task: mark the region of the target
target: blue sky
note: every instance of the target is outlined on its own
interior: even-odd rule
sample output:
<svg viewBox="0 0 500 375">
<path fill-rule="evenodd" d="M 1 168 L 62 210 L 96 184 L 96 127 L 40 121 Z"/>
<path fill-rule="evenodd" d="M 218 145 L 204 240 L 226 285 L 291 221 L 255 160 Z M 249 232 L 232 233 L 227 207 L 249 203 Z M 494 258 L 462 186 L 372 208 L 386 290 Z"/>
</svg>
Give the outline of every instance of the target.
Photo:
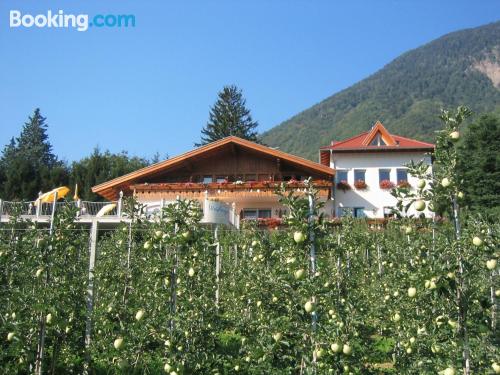
<svg viewBox="0 0 500 375">
<path fill-rule="evenodd" d="M 259 131 L 265 131 L 332 94 L 370 75 L 399 55 L 447 33 L 496 21 L 500 13 L 500 2 L 496 0 L 466 1 L 456 0 L 330 1 L 308 0 L 169 1 L 163 0 L 91 0 L 83 1 L 1 0 L 0 5 L 0 146 L 5 145 L 12 136 L 18 136 L 22 126 L 35 107 L 39 107 L 48 119 L 50 140 L 57 156 L 68 161 L 76 160 L 89 154 L 96 145 L 114 152 L 126 150 L 132 155 L 150 157 L 157 152 L 172 156 L 191 149 L 199 137 L 218 92 L 226 84 L 236 84 L 242 89 L 255 119 L 259 121 Z M 89 29 L 86 33 L 65 29 L 9 28 L 9 11 L 14 10 L 35 15 L 50 10 L 55 12 L 97 14 L 135 14 L 136 28 Z"/>
</svg>

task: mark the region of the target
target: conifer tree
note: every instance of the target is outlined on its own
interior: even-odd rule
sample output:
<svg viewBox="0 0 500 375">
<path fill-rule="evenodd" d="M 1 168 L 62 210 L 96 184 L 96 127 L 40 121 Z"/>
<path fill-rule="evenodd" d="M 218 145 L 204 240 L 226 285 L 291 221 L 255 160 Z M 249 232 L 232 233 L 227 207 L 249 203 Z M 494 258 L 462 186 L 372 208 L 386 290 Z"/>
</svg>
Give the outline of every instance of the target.
<svg viewBox="0 0 500 375">
<path fill-rule="evenodd" d="M 45 191 L 66 183 L 68 175 L 66 166 L 53 154 L 51 145 L 48 138 L 46 118 L 42 116 L 38 107 L 25 123 L 19 138 L 14 139 L 4 148 L 0 161 L 0 166 L 2 171 L 0 192 L 3 199 L 31 200 L 36 198 L 39 191 Z"/>
<path fill-rule="evenodd" d="M 209 116 L 209 120 L 206 126 L 202 130 L 201 142 L 195 145 L 200 146 L 230 136 L 235 136 L 255 142 L 258 142 L 256 129 L 258 125 L 257 121 L 253 121 L 250 110 L 246 108 L 246 100 L 243 98 L 242 91 L 234 85 L 226 86 L 219 92 L 217 101 L 211 109 Z"/>
</svg>

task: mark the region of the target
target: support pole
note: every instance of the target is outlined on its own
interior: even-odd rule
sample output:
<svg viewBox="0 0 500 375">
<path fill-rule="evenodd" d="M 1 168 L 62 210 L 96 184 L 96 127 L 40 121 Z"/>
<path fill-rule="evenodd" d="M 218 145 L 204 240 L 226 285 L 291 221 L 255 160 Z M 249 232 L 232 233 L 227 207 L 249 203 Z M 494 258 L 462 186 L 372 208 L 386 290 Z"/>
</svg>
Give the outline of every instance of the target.
<svg viewBox="0 0 500 375">
<path fill-rule="evenodd" d="M 216 243 L 216 294 L 215 292 L 216 305 L 217 309 L 219 307 L 220 289 L 220 271 L 221 267 L 220 258 L 220 243 L 218 240 L 218 226 L 216 226 L 214 234 L 215 239 Z"/>
<path fill-rule="evenodd" d="M 94 272 L 96 256 L 97 239 L 98 227 L 98 223 L 97 219 L 93 219 L 91 227 L 90 242 L 90 247 L 89 268 L 88 277 L 87 300 L 87 314 L 85 334 L 86 360 L 84 371 L 87 375 L 88 373 L 90 362 L 90 354 L 89 350 L 91 341 L 92 323 L 92 318 L 94 303 Z"/>
<path fill-rule="evenodd" d="M 35 363 L 35 373 L 38 375 L 42 375 L 43 371 L 43 361 L 45 349 L 46 327 L 46 319 L 43 311 L 40 315 L 40 321 L 39 338 L 37 348 L 37 353 Z M 49 237 L 52 238 L 54 226 L 55 213 L 58 195 L 57 190 L 54 194 L 50 223 Z M 49 279 L 49 271 L 47 268 L 44 286 L 46 288 L 48 287 Z M 51 255 L 52 245 L 49 245 L 49 256 Z M 41 206 L 41 201 L 39 201 L 39 206 Z"/>
</svg>

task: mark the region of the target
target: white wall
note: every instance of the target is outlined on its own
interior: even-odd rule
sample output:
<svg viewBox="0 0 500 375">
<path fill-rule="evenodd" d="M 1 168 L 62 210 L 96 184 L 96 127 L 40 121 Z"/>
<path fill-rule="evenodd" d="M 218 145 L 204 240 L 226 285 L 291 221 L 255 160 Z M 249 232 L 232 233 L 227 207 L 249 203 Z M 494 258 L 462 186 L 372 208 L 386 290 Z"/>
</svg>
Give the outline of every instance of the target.
<svg viewBox="0 0 500 375">
<path fill-rule="evenodd" d="M 343 170 L 348 170 L 348 182 L 352 189 L 345 192 L 341 190 L 335 189 L 335 209 L 337 217 L 341 215 L 341 207 L 364 207 L 364 214 L 370 218 L 384 218 L 384 207 L 392 207 L 396 205 L 396 199 L 390 194 L 390 190 L 384 190 L 379 188 L 379 169 L 390 169 L 390 179 L 393 183 L 397 184 L 396 170 L 402 168 L 411 161 L 417 162 L 423 159 L 427 165 L 431 166 L 431 157 L 423 153 L 413 152 L 359 152 L 357 153 L 340 153 L 331 155 L 330 166 L 338 171 Z M 357 190 L 354 186 L 354 169 L 365 169 L 365 180 L 368 186 L 366 190 Z M 408 182 L 415 188 L 418 179 L 408 174 Z M 426 217 L 431 217 L 432 213 L 426 209 L 424 213 Z M 411 209 L 409 214 L 413 215 L 417 212 Z"/>
</svg>

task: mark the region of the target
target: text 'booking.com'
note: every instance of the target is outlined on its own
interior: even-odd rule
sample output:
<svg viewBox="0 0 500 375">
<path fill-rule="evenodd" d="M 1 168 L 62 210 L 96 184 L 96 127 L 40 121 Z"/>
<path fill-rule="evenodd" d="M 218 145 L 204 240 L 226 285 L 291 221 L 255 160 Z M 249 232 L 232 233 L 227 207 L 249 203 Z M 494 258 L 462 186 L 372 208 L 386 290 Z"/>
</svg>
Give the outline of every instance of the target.
<svg viewBox="0 0 500 375">
<path fill-rule="evenodd" d="M 127 14 L 99 14 L 91 16 L 87 14 L 66 14 L 62 9 L 55 12 L 49 10 L 44 14 L 37 14 L 35 15 L 27 13 L 23 14 L 20 10 L 10 10 L 9 24 L 11 28 L 50 28 L 73 29 L 82 32 L 89 30 L 90 27 L 101 28 L 124 28 L 135 27 L 136 23 L 135 15 Z"/>
</svg>

